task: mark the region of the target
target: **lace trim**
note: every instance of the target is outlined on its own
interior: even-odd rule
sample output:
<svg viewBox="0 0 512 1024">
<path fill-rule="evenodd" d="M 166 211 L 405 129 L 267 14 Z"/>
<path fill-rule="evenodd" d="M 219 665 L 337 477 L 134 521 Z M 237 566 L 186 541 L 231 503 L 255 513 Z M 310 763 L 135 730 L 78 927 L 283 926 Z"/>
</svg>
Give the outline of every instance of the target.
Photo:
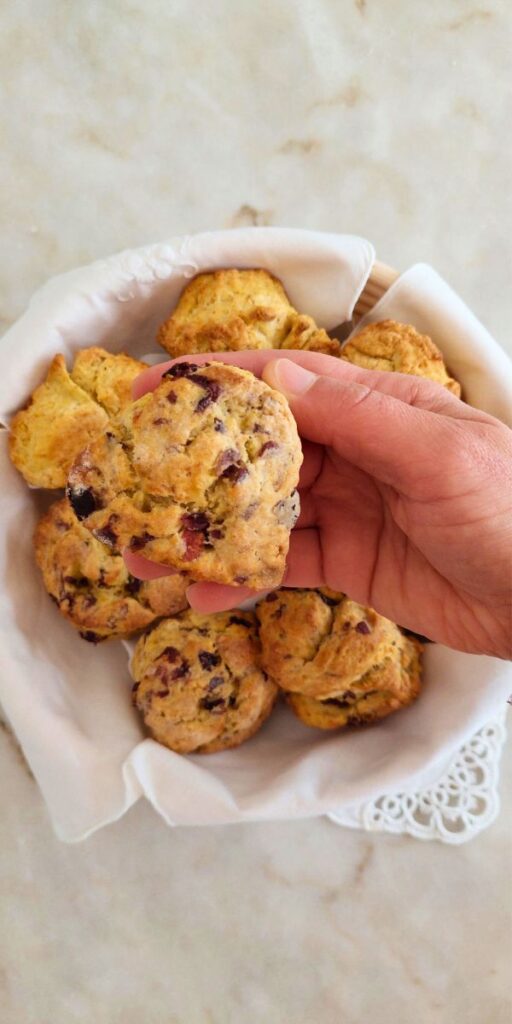
<svg viewBox="0 0 512 1024">
<path fill-rule="evenodd" d="M 381 831 L 398 834 L 408 834 L 418 839 L 435 840 L 454 845 L 466 842 L 490 825 L 497 817 L 500 805 L 498 791 L 499 765 L 506 734 L 506 708 L 500 717 L 479 729 L 476 734 L 463 745 L 437 783 L 416 793 L 388 794 L 363 804 L 358 809 L 351 808 L 350 821 L 341 813 L 327 815 L 335 823 L 373 831 Z"/>
</svg>

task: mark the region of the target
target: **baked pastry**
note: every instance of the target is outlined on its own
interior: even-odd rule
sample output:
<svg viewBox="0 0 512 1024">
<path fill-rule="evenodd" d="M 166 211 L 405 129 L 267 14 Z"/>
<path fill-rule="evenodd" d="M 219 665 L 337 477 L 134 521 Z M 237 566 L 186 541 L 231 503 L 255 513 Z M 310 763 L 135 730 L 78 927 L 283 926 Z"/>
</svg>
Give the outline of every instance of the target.
<svg viewBox="0 0 512 1024">
<path fill-rule="evenodd" d="M 333 339 L 308 316 L 299 314 L 291 304 L 281 283 L 264 269 L 229 269 L 200 274 L 186 286 L 172 315 L 159 329 L 158 341 L 171 356 L 189 355 L 206 352 L 233 351 L 252 349 L 306 349 L 339 356 L 341 348 L 340 343 Z"/>
<path fill-rule="evenodd" d="M 63 615 L 77 628 L 84 639 L 95 642 L 108 638 L 127 636 L 150 625 L 159 617 L 176 613 L 187 607 L 186 592 L 187 580 L 177 574 L 143 582 L 129 575 L 121 555 L 113 553 L 78 522 L 66 499 L 61 499 L 53 504 L 37 525 L 34 538 L 36 561 L 42 573 L 45 587 Z"/>
<path fill-rule="evenodd" d="M 368 674 L 378 668 L 382 669 L 398 657 L 406 639 L 396 625 L 376 612 L 353 601 L 344 595 L 328 590 L 306 590 L 285 588 L 271 593 L 259 603 L 256 610 L 260 625 L 260 639 L 262 647 L 262 665 L 282 689 L 320 701 L 330 698 L 338 698 L 347 691 L 357 693 L 368 691 Z M 370 680 L 372 690 L 375 682 L 373 675 Z"/>
<path fill-rule="evenodd" d="M 115 430 L 115 418 L 131 400 L 131 386 L 135 378 L 146 368 L 144 364 L 125 355 L 113 355 L 97 347 L 78 352 L 72 372 L 68 373 L 63 355 L 54 356 L 45 380 L 34 391 L 27 406 L 16 414 L 12 421 L 9 439 L 11 460 L 31 486 L 55 489 L 65 486 L 68 472 L 76 455 L 91 442 L 108 430 Z"/>
<path fill-rule="evenodd" d="M 296 425 L 285 399 L 247 371 L 220 363 L 198 366 L 184 361 L 169 368 L 157 389 L 135 402 L 120 421 L 121 441 L 109 434 L 89 446 L 77 459 L 69 474 L 68 495 L 75 513 L 94 534 L 120 552 L 126 546 L 148 558 L 186 572 L 191 578 L 263 589 L 277 585 L 282 579 L 291 530 L 298 512 L 296 489 L 302 456 Z"/>
<path fill-rule="evenodd" d="M 116 419 L 132 401 L 132 385 L 135 380 L 148 366 L 124 353 L 113 354 L 99 347 L 91 347 L 79 351 L 76 356 L 71 374 L 72 379 L 103 408 L 111 419 Z"/>
<path fill-rule="evenodd" d="M 371 724 L 412 703 L 419 694 L 421 674 L 421 646 L 418 642 L 403 636 L 401 642 L 386 656 L 352 684 L 350 688 L 341 692 L 335 697 L 320 700 L 298 693 L 287 693 L 288 704 L 299 719 L 306 725 L 322 729 L 334 729 L 342 727 Z"/>
<path fill-rule="evenodd" d="M 45 381 L 35 389 L 28 406 L 16 414 L 12 422 L 9 437 L 9 447 L 11 460 L 29 484 L 35 487 L 57 488 L 65 486 L 68 469 L 78 452 L 107 429 L 109 421 L 107 414 L 89 395 L 74 383 L 66 369 L 63 355 L 56 355 L 51 364 Z"/>
<path fill-rule="evenodd" d="M 165 619 L 138 641 L 132 663 L 132 673 L 135 680 L 133 700 L 152 736 L 159 742 L 180 753 L 209 753 L 238 746 L 257 731 L 271 712 L 278 693 L 277 687 L 260 668 L 256 621 L 254 613 L 238 611 L 204 616 L 188 610 L 175 618 Z"/>
<path fill-rule="evenodd" d="M 391 320 L 381 322 L 370 324 L 348 340 L 343 347 L 341 353 L 342 358 L 354 364 L 369 369 L 399 372 L 427 378 L 441 384 L 459 398 L 461 394 L 461 385 L 448 374 L 441 352 L 429 337 L 419 333 L 414 327 Z"/>
</svg>

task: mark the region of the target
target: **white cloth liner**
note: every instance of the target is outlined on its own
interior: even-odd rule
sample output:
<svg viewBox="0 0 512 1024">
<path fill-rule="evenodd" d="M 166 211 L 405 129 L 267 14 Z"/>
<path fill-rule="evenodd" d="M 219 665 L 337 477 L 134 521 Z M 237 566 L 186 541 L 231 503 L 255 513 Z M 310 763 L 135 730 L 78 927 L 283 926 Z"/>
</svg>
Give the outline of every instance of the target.
<svg viewBox="0 0 512 1024">
<path fill-rule="evenodd" d="M 5 432 L 1 435 L 2 522 L 0 620 L 1 651 L 0 698 L 44 795 L 58 837 L 75 842 L 122 815 L 143 794 L 170 824 L 200 824 L 305 817 L 336 812 L 385 793 L 427 785 L 436 779 L 456 749 L 500 708 L 511 690 L 510 667 L 496 659 L 463 655 L 433 644 L 426 651 L 425 690 L 418 704 L 364 733 L 325 735 L 301 726 L 285 708 L 279 709 L 255 739 L 237 750 L 204 757 L 180 757 L 146 738 L 131 705 L 127 652 L 119 642 L 87 648 L 61 618 L 45 594 L 33 562 L 31 540 L 33 526 L 49 495 L 29 491 L 8 460 Z M 349 318 L 374 262 L 373 247 L 364 239 L 293 230 L 256 228 L 177 239 L 113 257 L 51 280 L 35 295 L 25 315 L 7 333 L 0 348 L 0 413 L 5 423 L 42 376 L 51 356 L 58 350 L 69 356 L 82 346 L 97 344 L 138 355 L 153 347 L 156 326 L 173 305 L 186 279 L 203 269 L 224 266 L 265 266 L 282 278 L 296 306 L 330 329 Z M 504 417 L 512 389 L 511 367 L 499 346 L 431 268 L 418 265 L 403 275 L 370 318 L 401 317 L 433 335 L 473 403 Z"/>
</svg>

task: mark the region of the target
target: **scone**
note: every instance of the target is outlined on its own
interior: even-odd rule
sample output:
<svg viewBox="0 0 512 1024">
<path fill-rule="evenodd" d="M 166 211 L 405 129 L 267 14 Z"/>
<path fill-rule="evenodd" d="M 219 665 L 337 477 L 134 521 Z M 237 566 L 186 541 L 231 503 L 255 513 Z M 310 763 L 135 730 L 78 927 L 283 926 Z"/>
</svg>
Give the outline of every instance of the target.
<svg viewBox="0 0 512 1024">
<path fill-rule="evenodd" d="M 193 579 L 264 589 L 278 585 L 283 575 L 290 533 L 298 512 L 296 490 L 302 455 L 295 422 L 285 399 L 247 371 L 218 363 L 199 366 L 186 362 L 171 366 L 155 391 L 134 402 L 120 422 L 122 441 L 108 434 L 89 446 L 77 459 L 69 475 L 68 496 L 78 518 L 101 540 L 107 533 L 113 551 L 127 547 L 148 558 L 186 572 Z"/>
<path fill-rule="evenodd" d="M 461 394 L 461 386 L 447 371 L 441 352 L 428 336 L 419 333 L 410 325 L 390 320 L 370 324 L 346 342 L 341 353 L 342 358 L 354 364 L 369 369 L 399 372 L 427 378 L 442 385 L 459 398 Z"/>
<path fill-rule="evenodd" d="M 271 593 L 257 605 L 262 651 L 262 665 L 282 689 L 320 701 L 330 698 L 338 698 L 346 692 L 366 693 L 369 685 L 368 675 L 378 667 L 382 668 L 397 659 L 406 640 L 397 626 L 388 619 L 340 594 L 326 590 L 305 590 L 285 588 Z M 371 688 L 375 688 L 372 677 Z"/>
<path fill-rule="evenodd" d="M 138 641 L 132 663 L 132 673 L 135 680 L 133 699 L 154 739 L 180 753 L 210 753 L 238 746 L 257 731 L 271 712 L 278 690 L 260 667 L 255 614 L 238 611 L 204 616 L 190 610 L 173 619 L 165 619 Z"/>
<path fill-rule="evenodd" d="M 68 373 L 63 355 L 54 356 L 45 380 L 33 393 L 26 408 L 17 413 L 12 422 L 9 439 L 11 460 L 31 486 L 54 489 L 65 486 L 68 473 L 74 459 L 82 449 L 106 431 L 115 429 L 115 418 L 131 400 L 131 386 L 135 378 L 146 368 L 144 364 L 125 355 L 112 355 L 97 347 L 78 352 L 72 372 Z"/>
<path fill-rule="evenodd" d="M 120 555 L 113 553 L 78 522 L 66 499 L 54 503 L 37 525 L 34 538 L 36 561 L 42 573 L 45 587 L 63 615 L 77 628 L 84 639 L 95 642 L 108 638 L 123 637 L 148 626 L 159 617 L 176 613 L 187 607 L 186 592 L 187 581 L 180 575 L 173 575 L 143 582 L 130 576 Z"/>
<path fill-rule="evenodd" d="M 172 315 L 160 328 L 157 340 L 171 356 L 191 355 L 197 353 L 254 349 L 306 349 L 339 356 L 341 347 L 339 342 L 329 337 L 325 331 L 317 326 L 311 317 L 299 314 L 291 304 L 281 283 L 264 269 L 229 269 L 200 274 L 186 286 Z"/>
<path fill-rule="evenodd" d="M 115 420 L 132 401 L 132 385 L 135 380 L 148 366 L 124 353 L 113 354 L 99 347 L 91 347 L 79 351 L 76 356 L 71 374 L 72 380 L 91 396 L 106 412 L 111 419 Z"/>
<path fill-rule="evenodd" d="M 405 707 L 414 701 L 419 694 L 421 675 L 421 644 L 404 636 L 398 646 L 379 663 L 371 668 L 348 689 L 341 692 L 338 696 L 320 700 L 298 693 L 287 693 L 287 702 L 299 719 L 306 725 L 322 729 L 335 729 L 343 727 L 372 724 Z"/>
</svg>

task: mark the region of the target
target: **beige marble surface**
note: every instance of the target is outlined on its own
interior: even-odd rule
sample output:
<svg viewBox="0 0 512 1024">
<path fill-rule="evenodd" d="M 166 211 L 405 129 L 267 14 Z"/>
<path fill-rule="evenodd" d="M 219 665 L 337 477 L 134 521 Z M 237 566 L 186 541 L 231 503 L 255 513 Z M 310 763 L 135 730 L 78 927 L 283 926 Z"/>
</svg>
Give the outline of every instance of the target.
<svg viewBox="0 0 512 1024">
<path fill-rule="evenodd" d="M 21 0 L 0 14 L 2 160 L 0 164 L 0 323 L 6 327 L 22 311 L 33 289 L 53 274 L 119 249 L 185 231 L 253 223 L 351 231 L 371 238 L 381 258 L 402 269 L 417 259 L 429 260 L 448 278 L 502 343 L 512 349 L 509 324 L 510 211 L 509 78 L 506 59 L 512 43 L 512 17 L 507 0 L 479 4 L 457 0 L 412 5 L 404 0 L 249 2 L 242 0 L 114 0 L 76 5 L 64 0 Z M 80 846 L 65 847 L 54 839 L 37 789 L 7 732 L 0 735 L 0 1001 L 3 1024 L 359 1024 L 363 1022 L 505 1024 L 512 1009 L 505 979 L 512 951 L 510 885 L 511 826 L 510 747 L 505 755 L 502 816 L 482 837 L 461 848 L 344 831 L 325 821 L 170 832 L 143 803 L 117 824 Z"/>
</svg>

